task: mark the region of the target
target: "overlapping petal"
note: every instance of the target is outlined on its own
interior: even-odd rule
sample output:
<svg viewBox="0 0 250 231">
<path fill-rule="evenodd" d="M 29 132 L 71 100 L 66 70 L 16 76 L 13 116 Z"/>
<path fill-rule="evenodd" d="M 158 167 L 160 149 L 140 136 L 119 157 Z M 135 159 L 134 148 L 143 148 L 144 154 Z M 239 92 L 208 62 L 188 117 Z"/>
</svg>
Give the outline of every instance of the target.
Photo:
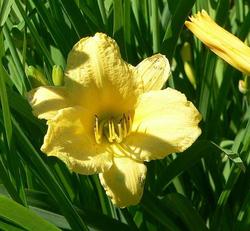
<svg viewBox="0 0 250 231">
<path fill-rule="evenodd" d="M 58 111 L 57 115 L 47 122 L 48 126 L 48 130 L 43 143 L 41 150 L 49 156 L 55 156 L 63 160 L 66 164 L 72 171 L 77 172 L 83 174 L 92 174 L 107 171 L 112 165 L 112 154 L 106 151 L 105 144 L 101 145 L 102 144 L 97 145 L 95 141 L 93 136 L 93 132 L 90 131 L 93 126 L 92 115 L 86 110 L 80 107 L 70 107 Z"/>
<path fill-rule="evenodd" d="M 106 191 L 107 194 L 111 199 L 113 203 L 120 207 L 124 207 L 137 204 L 140 200 L 143 192 L 144 184 L 146 176 L 147 168 L 142 162 L 138 162 L 129 158 L 125 157 L 121 157 L 119 158 L 114 158 L 114 163 L 112 167 L 107 171 L 99 174 L 100 181 Z"/>
<path fill-rule="evenodd" d="M 39 118 L 40 119 L 44 119 L 48 120 L 52 118 L 56 115 L 57 111 L 66 107 L 70 106 L 71 103 L 67 93 L 66 89 L 62 87 L 42 86 L 44 87 L 39 87 L 30 91 L 27 95 L 28 100 L 33 110 L 33 114 Z"/>
<path fill-rule="evenodd" d="M 141 79 L 143 92 L 145 92 L 153 90 L 159 90 L 162 88 L 164 84 L 167 80 L 170 74 L 170 65 L 167 59 L 164 55 L 158 54 L 157 54 L 145 59 L 136 66 L 135 71 L 135 78 Z"/>
<path fill-rule="evenodd" d="M 186 21 L 185 24 L 189 30 L 191 30 L 194 34 L 196 36 L 216 54 L 240 71 L 249 75 L 250 73 L 250 48 L 244 44 L 241 40 L 215 23 L 205 10 L 202 10 L 202 12 L 199 12 L 195 15 L 189 18 L 192 21 Z"/>
<path fill-rule="evenodd" d="M 181 152 L 188 148 L 197 138 L 200 135 L 201 131 L 198 125 L 201 119 L 201 115 L 200 114 L 191 102 L 187 101 L 185 95 L 171 88 L 159 91 L 153 91 L 143 94 L 140 98 L 134 114 L 132 132 L 127 138 L 123 144 L 123 148 L 127 153 L 131 153 L 132 157 L 138 159 L 148 161 L 154 159 L 158 159 L 163 158 L 167 155 L 174 152 Z"/>
<path fill-rule="evenodd" d="M 128 111 L 132 108 L 136 100 L 138 93 L 139 95 L 138 87 L 141 83 L 137 82 L 133 77 L 133 72 L 131 66 L 129 65 L 121 58 L 119 49 L 115 41 L 103 33 L 96 33 L 95 36 L 81 39 L 73 48 L 69 54 L 67 62 L 67 67 L 65 73 L 66 77 L 66 87 L 73 90 L 76 97 L 76 101 L 80 103 L 90 110 L 97 112 L 112 111 L 119 113 Z"/>
</svg>

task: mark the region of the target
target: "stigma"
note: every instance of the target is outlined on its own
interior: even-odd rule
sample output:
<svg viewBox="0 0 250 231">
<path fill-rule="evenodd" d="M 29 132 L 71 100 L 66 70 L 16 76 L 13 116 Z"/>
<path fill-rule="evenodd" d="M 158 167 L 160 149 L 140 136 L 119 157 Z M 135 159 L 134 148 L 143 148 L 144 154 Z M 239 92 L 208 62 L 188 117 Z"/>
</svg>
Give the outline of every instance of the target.
<svg viewBox="0 0 250 231">
<path fill-rule="evenodd" d="M 100 120 L 97 115 L 95 115 L 95 119 L 94 132 L 95 140 L 97 144 L 101 144 L 102 143 L 104 138 L 110 143 L 121 143 L 126 136 L 130 133 L 132 121 L 130 115 L 127 115 L 123 114 L 122 118 L 119 120 L 115 119 L 112 117 L 108 119 L 106 119 Z"/>
</svg>

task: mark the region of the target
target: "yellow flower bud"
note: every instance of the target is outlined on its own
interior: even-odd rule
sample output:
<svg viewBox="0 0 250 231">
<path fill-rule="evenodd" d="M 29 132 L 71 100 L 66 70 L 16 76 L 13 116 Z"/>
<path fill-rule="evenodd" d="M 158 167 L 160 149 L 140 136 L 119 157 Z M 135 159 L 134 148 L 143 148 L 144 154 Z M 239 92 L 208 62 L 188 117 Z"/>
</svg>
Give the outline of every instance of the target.
<svg viewBox="0 0 250 231">
<path fill-rule="evenodd" d="M 184 66 L 184 70 L 187 77 L 190 82 L 193 86 L 195 89 L 196 87 L 196 83 L 195 72 L 191 63 L 192 59 L 191 51 L 191 47 L 189 43 L 187 42 L 185 42 L 181 50 L 181 55 Z"/>
<path fill-rule="evenodd" d="M 249 76 L 245 76 L 244 80 L 239 80 L 238 88 L 239 90 L 242 94 L 246 94 L 250 92 L 250 78 Z"/>
<path fill-rule="evenodd" d="M 246 86 L 244 81 L 243 80 L 239 80 L 238 87 L 239 91 L 243 94 L 246 94 L 247 92 Z"/>
<path fill-rule="evenodd" d="M 52 79 L 55 86 L 62 86 L 64 83 L 64 75 L 62 67 L 58 65 L 54 65 L 53 67 L 52 74 Z"/>
<path fill-rule="evenodd" d="M 186 41 L 182 47 L 181 51 L 181 55 L 183 62 L 191 62 L 192 60 L 191 51 L 191 47 L 189 43 L 187 42 Z"/>
<path fill-rule="evenodd" d="M 190 64 L 192 63 L 186 62 L 184 64 L 184 70 L 188 79 L 193 86 L 195 90 L 196 88 L 196 83 L 195 72 L 192 65 Z"/>
</svg>

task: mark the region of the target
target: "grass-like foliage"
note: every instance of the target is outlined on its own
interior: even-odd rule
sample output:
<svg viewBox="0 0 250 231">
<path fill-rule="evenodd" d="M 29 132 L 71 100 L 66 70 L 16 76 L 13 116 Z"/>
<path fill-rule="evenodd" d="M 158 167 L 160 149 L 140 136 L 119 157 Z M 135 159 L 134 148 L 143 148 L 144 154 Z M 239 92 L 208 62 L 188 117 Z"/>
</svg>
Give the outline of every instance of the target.
<svg viewBox="0 0 250 231">
<path fill-rule="evenodd" d="M 88 230 L 169 230 L 174 231 L 229 230 L 242 231 L 250 230 L 250 110 L 249 106 L 250 102 L 249 92 L 240 93 L 237 83 L 244 78 L 243 74 L 232 68 L 201 44 L 183 24 L 190 14 L 204 9 L 221 25 L 247 43 L 250 24 L 249 1 L 243 0 L 232 1 L 222 0 L 75 0 L 0 0 L 0 179 L 0 230 L 71 230 L 75 231 Z M 71 48 L 80 38 L 93 35 L 97 32 L 103 32 L 115 39 L 119 46 L 123 59 L 134 65 L 155 53 L 165 54 L 171 64 L 172 74 L 166 85 L 183 92 L 202 114 L 202 134 L 196 142 L 183 153 L 172 154 L 162 160 L 151 161 L 147 164 L 148 170 L 143 198 L 138 205 L 120 209 L 113 205 L 101 186 L 97 175 L 87 176 L 70 172 L 63 162 L 56 158 L 44 155 L 40 150 L 47 127 L 45 121 L 35 118 L 26 98 L 26 93 L 34 87 L 34 83 L 27 73 L 28 66 L 34 66 L 46 79 L 47 85 L 53 85 L 51 74 L 54 64 L 65 68 L 67 56 Z"/>
</svg>

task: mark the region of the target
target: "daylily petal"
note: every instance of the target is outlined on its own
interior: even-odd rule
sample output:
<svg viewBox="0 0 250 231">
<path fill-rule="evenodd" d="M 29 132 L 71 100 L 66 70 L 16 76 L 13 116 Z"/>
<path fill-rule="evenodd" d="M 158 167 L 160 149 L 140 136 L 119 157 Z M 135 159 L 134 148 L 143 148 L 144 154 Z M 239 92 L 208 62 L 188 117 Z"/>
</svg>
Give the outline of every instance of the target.
<svg viewBox="0 0 250 231">
<path fill-rule="evenodd" d="M 40 119 L 44 119 L 48 120 L 52 118 L 56 115 L 57 111 L 66 107 L 70 106 L 70 102 L 65 88 L 61 87 L 56 87 L 48 86 L 46 87 L 42 86 L 44 87 L 39 87 L 34 89 L 27 93 L 27 97 L 29 102 L 32 107 L 33 111 L 33 114 L 39 118 Z"/>
<path fill-rule="evenodd" d="M 135 71 L 135 78 L 141 79 L 143 87 L 143 92 L 145 92 L 153 90 L 160 90 L 163 86 L 165 82 L 166 82 L 170 74 L 170 65 L 167 58 L 163 55 L 159 54 L 157 54 L 145 59 L 136 66 Z"/>
<path fill-rule="evenodd" d="M 197 138 L 200 135 L 201 131 L 197 124 L 201 121 L 201 116 L 193 104 L 186 99 L 185 95 L 171 88 L 166 88 L 168 89 L 157 91 L 151 91 L 140 96 L 134 115 L 132 129 L 132 133 L 128 136 L 123 145 L 124 152 L 129 153 L 134 158 L 148 161 L 154 159 L 160 159 L 173 152 L 181 152 L 188 148 Z"/>
<path fill-rule="evenodd" d="M 114 158 L 114 163 L 112 167 L 107 171 L 99 174 L 100 181 L 106 191 L 107 194 L 111 199 L 113 203 L 120 207 L 125 207 L 139 203 L 142 195 L 145 181 L 147 168 L 142 162 L 138 162 L 129 158 L 125 157 L 121 157 L 119 158 Z"/>
<path fill-rule="evenodd" d="M 191 30 L 194 34 L 196 36 L 215 53 L 231 65 L 242 72 L 250 75 L 250 48 L 244 44 L 241 40 L 221 27 L 215 23 L 205 10 L 202 11 L 191 17 L 190 18 L 191 21 L 186 21 L 185 24 L 189 30 Z"/>
<path fill-rule="evenodd" d="M 67 62 L 67 66 L 65 72 L 66 77 L 65 82 L 67 87 L 73 91 L 76 99 L 76 102 L 93 111 L 98 112 L 112 111 L 120 113 L 130 110 L 133 106 L 139 93 L 138 90 L 138 84 L 133 77 L 132 68 L 121 58 L 119 49 L 115 41 L 103 33 L 96 33 L 95 36 L 81 39 L 73 48 L 69 54 Z"/>
<path fill-rule="evenodd" d="M 87 111 L 80 107 L 70 107 L 58 111 L 57 115 L 47 122 L 48 126 L 48 130 L 46 135 L 44 138 L 44 142 L 41 148 L 41 150 L 49 156 L 55 156 L 59 158 L 67 164 L 67 165 L 72 171 L 83 174 L 92 174 L 105 171 L 109 169 L 112 165 L 112 154 L 108 153 L 104 144 L 96 144 L 94 138 L 90 135 L 92 134 L 89 129 L 93 128 L 93 124 L 92 118 L 95 118 Z"/>
</svg>

